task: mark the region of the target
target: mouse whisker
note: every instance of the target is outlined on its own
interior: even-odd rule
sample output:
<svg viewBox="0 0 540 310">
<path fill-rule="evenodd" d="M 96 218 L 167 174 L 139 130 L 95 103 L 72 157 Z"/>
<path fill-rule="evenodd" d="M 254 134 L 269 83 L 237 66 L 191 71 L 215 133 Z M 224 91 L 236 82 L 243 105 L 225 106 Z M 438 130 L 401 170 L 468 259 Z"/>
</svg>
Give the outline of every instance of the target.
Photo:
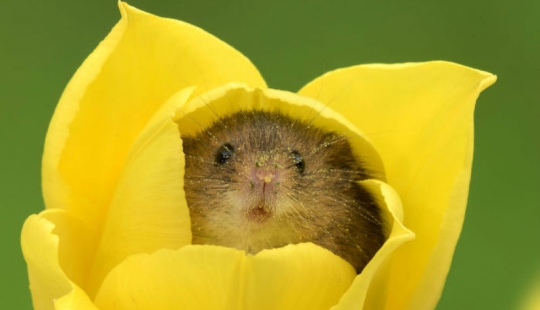
<svg viewBox="0 0 540 310">
<path fill-rule="evenodd" d="M 215 187 L 200 187 L 202 188 L 194 189 L 193 188 L 193 192 L 203 193 L 207 193 L 210 191 L 214 191 L 216 195 L 217 194 L 225 193 L 229 191 L 227 188 Z"/>
<path fill-rule="evenodd" d="M 209 93 L 205 91 L 204 93 L 199 96 L 199 97 L 211 111 L 216 117 L 217 119 L 221 119 L 221 117 L 217 112 L 215 108 L 210 102 L 211 99 Z M 209 89 L 208 86 L 202 67 L 201 68 L 200 63 L 197 67 L 199 71 L 199 75 L 202 80 L 202 82 L 204 89 Z M 208 96 L 207 100 L 202 96 L 204 95 Z"/>
<path fill-rule="evenodd" d="M 185 157 L 190 157 L 188 158 L 193 159 L 199 162 L 204 163 L 208 163 L 213 164 L 213 161 L 210 161 L 195 155 L 188 154 L 184 153 Z"/>
<path fill-rule="evenodd" d="M 334 168 L 328 169 L 330 168 L 322 168 L 320 169 L 312 170 L 305 173 L 304 177 L 312 177 L 318 175 L 331 175 L 334 173 L 338 172 L 352 175 L 351 180 L 352 181 L 356 181 L 367 178 L 371 178 L 372 174 L 366 171 L 362 170 L 342 169 Z M 356 178 L 352 177 L 356 176 Z"/>
<path fill-rule="evenodd" d="M 202 132 L 209 136 L 212 140 L 217 141 L 217 139 L 216 137 L 212 135 L 212 133 L 205 130 L 206 126 L 205 126 L 198 121 L 193 117 L 190 115 L 183 112 L 182 112 L 184 116 L 185 117 L 199 126 L 201 130 L 200 132 Z M 194 137 L 190 135 L 185 135 L 183 138 L 181 132 L 181 138 L 184 142 L 184 144 L 186 143 L 185 140 L 188 139 L 194 139 Z"/>
<path fill-rule="evenodd" d="M 215 181 L 217 181 L 223 183 L 229 184 L 230 182 L 230 180 L 217 178 L 198 178 L 188 177 L 190 178 L 185 178 L 186 181 L 190 182 L 190 184 L 203 184 L 209 182 L 215 183 Z M 227 183 L 228 181 L 229 183 Z"/>
<path fill-rule="evenodd" d="M 316 119 L 316 118 L 320 116 L 323 111 L 331 105 L 334 101 L 334 100 L 338 98 L 345 93 L 345 90 L 349 88 L 353 83 L 356 79 L 356 77 L 353 77 L 340 91 L 336 92 L 336 95 L 332 98 L 326 102 L 325 101 L 324 105 L 312 119 L 307 122 L 307 126 L 310 127 Z M 322 86 L 320 87 L 318 97 L 322 91 Z"/>
<path fill-rule="evenodd" d="M 337 143 L 345 141 L 347 141 L 347 140 L 346 136 L 345 138 L 335 139 L 330 141 L 322 142 L 318 145 L 313 148 L 312 151 L 307 154 L 307 156 L 311 156 L 317 154 L 317 153 L 326 149 L 332 146 Z"/>
<path fill-rule="evenodd" d="M 230 134 L 230 131 L 226 124 L 223 122 L 222 118 L 212 104 L 212 103 L 207 100 L 206 100 L 202 95 L 198 97 L 204 102 L 206 107 L 210 110 L 215 117 L 214 121 L 213 122 L 214 124 L 218 122 L 219 122 L 224 130 Z M 209 130 L 203 130 L 208 134 L 212 135 L 211 134 Z M 226 97 L 230 100 L 229 96 L 224 96 Z"/>
</svg>

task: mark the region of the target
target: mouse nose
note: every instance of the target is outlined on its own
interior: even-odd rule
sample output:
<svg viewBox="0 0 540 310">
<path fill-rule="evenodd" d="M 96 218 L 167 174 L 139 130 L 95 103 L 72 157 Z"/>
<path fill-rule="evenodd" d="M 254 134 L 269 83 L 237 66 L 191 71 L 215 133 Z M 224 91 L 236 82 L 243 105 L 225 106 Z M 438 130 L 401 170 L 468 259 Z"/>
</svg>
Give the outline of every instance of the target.
<svg viewBox="0 0 540 310">
<path fill-rule="evenodd" d="M 268 167 L 256 167 L 252 172 L 252 176 L 250 182 L 250 189 L 255 192 L 259 192 L 264 195 L 275 194 L 279 186 L 280 180 L 280 176 L 279 169 Z"/>
<path fill-rule="evenodd" d="M 275 171 L 270 170 L 266 169 L 258 169 L 256 173 L 256 175 L 259 181 L 261 181 L 265 183 L 270 183 L 274 179 L 276 174 Z"/>
</svg>

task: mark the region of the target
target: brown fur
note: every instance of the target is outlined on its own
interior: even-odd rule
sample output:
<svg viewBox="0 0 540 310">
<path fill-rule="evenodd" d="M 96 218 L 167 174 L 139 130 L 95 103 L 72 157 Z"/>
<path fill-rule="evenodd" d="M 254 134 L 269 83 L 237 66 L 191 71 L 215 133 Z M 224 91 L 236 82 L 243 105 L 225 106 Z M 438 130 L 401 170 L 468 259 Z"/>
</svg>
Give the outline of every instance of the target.
<svg viewBox="0 0 540 310">
<path fill-rule="evenodd" d="M 382 245 L 385 240 L 380 212 L 371 195 L 356 182 L 370 177 L 353 154 L 346 137 L 316 128 L 276 112 L 243 111 L 222 118 L 207 129 L 194 136 L 182 137 L 186 157 L 185 184 L 186 196 L 192 219 L 193 242 L 197 244 L 210 244 L 234 247 L 253 254 L 263 249 L 280 247 L 290 243 L 313 242 L 339 255 L 353 265 L 359 273 Z M 262 176 L 273 178 L 269 183 L 262 180 Z M 223 154 L 232 156 L 224 163 Z"/>
</svg>

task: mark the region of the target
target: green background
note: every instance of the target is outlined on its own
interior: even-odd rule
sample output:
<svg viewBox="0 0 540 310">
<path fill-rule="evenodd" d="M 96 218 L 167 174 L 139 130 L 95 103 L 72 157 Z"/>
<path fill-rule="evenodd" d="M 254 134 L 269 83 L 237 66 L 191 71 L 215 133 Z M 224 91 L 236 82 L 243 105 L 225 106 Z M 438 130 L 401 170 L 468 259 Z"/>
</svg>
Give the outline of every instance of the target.
<svg viewBox="0 0 540 310">
<path fill-rule="evenodd" d="M 540 128 L 540 1 L 403 1 L 394 3 L 359 1 L 168 1 L 132 0 L 130 4 L 158 15 L 181 19 L 202 27 L 240 50 L 256 64 L 271 87 L 295 91 L 310 80 L 331 69 L 363 63 L 388 63 L 442 59 L 456 62 L 497 74 L 499 81 L 480 96 L 476 111 L 476 148 L 467 216 L 444 292 L 438 309 L 515 309 L 535 277 L 540 276 Z M 0 203 L 1 211 L 0 240 L 2 248 L 0 259 L 0 309 L 31 309 L 31 302 L 25 265 L 20 249 L 20 229 L 26 217 L 43 209 L 40 185 L 40 163 L 45 134 L 56 103 L 67 82 L 84 59 L 120 18 L 115 1 L 27 1 L 2 1 L 0 8 Z"/>
</svg>

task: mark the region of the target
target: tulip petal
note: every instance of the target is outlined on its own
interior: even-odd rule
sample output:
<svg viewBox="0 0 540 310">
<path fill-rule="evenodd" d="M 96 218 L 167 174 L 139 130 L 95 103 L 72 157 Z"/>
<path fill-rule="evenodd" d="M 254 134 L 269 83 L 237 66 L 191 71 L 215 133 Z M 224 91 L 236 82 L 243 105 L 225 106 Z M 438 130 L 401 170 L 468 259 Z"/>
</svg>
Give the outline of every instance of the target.
<svg viewBox="0 0 540 310">
<path fill-rule="evenodd" d="M 339 299 L 349 287 L 356 275 L 355 271 L 352 266 L 329 251 L 308 242 L 307 244 L 290 245 L 283 248 L 263 251 L 256 255 L 246 257 L 244 284 L 243 288 L 245 305 L 243 309 L 259 309 L 263 310 L 282 309 L 328 309 L 333 305 L 337 303 Z"/>
<path fill-rule="evenodd" d="M 71 310 L 75 309 L 80 310 L 99 310 L 92 302 L 89 298 L 87 294 L 80 288 L 78 286 L 74 286 L 73 290 L 67 295 L 55 301 L 54 306 L 54 310 Z"/>
<path fill-rule="evenodd" d="M 148 255 L 140 254 L 129 258 L 113 270 L 106 279 L 96 298 L 96 303 L 102 310 L 113 309 L 244 309 L 327 309 L 334 304 L 349 286 L 355 275 L 354 270 L 350 264 L 326 250 L 311 244 L 299 244 L 273 250 L 266 250 L 254 256 L 246 255 L 241 251 L 222 247 L 210 246 L 188 246 L 176 251 L 164 250 Z"/>
<path fill-rule="evenodd" d="M 184 157 L 177 125 L 171 120 L 179 106 L 185 104 L 193 89 L 185 89 L 174 96 L 156 113 L 134 143 L 127 157 L 122 173 L 100 232 L 99 242 L 91 268 L 92 272 L 86 290 L 91 297 L 97 292 L 103 279 L 112 268 L 129 256 L 139 253 L 148 253 L 163 249 L 176 249 L 191 243 L 190 218 L 184 191 Z"/>
<path fill-rule="evenodd" d="M 389 275 L 388 296 L 385 309 L 433 309 L 439 299 L 461 229 L 466 205 L 472 160 L 473 142 L 473 114 L 475 102 L 480 92 L 494 82 L 496 78 L 492 74 L 445 62 L 428 62 L 428 63 L 394 65 L 365 65 L 343 69 L 328 73 L 305 86 L 299 93 L 316 98 L 346 116 L 369 136 L 382 158 L 386 169 L 388 183 L 397 190 L 403 202 L 405 225 L 416 234 L 416 239 L 400 248 L 392 260 L 392 271 Z"/>
<path fill-rule="evenodd" d="M 132 256 L 112 270 L 105 280 L 95 300 L 100 309 L 133 309 L 217 309 L 221 306 L 225 309 L 235 309 L 238 304 L 237 297 L 239 293 L 236 283 L 243 256 L 242 252 L 225 248 L 211 247 L 187 246 L 177 251 L 167 250 L 162 250 L 152 254 L 141 254 Z"/>
<path fill-rule="evenodd" d="M 193 90 L 188 88 L 177 93 L 156 113 L 134 143 L 127 157 L 125 166 L 108 210 L 107 216 L 100 225 L 89 225 L 87 221 L 76 214 L 68 213 L 69 210 L 51 209 L 40 215 L 56 225 L 55 232 L 60 238 L 60 263 L 64 272 L 91 297 L 96 293 L 105 275 L 117 264 L 130 255 L 143 252 L 152 252 L 164 248 L 175 249 L 191 243 L 190 219 L 183 188 L 183 176 L 184 160 L 178 126 L 171 120 L 179 106 L 185 103 Z"/>
<path fill-rule="evenodd" d="M 194 26 L 175 20 L 162 18 L 140 11 L 119 1 L 122 18 L 111 32 L 81 66 L 68 85 L 57 107 L 47 136 L 43 161 L 43 188 L 47 208 L 69 208 L 88 220 L 97 223 L 101 222 L 120 176 L 130 146 L 151 117 L 163 103 L 177 91 L 186 87 L 197 86 L 196 92 L 202 92 L 231 81 L 238 81 L 254 86 L 266 86 L 264 81 L 255 67 L 243 55 L 215 37 Z"/>
<path fill-rule="evenodd" d="M 29 216 L 23 227 L 21 239 L 22 250 L 27 264 L 34 309 L 38 310 L 47 309 L 96 309 L 86 294 L 66 276 L 65 270 L 69 269 L 72 274 L 77 274 L 78 259 L 84 259 L 85 244 L 72 242 L 71 235 L 59 241 L 58 234 L 63 234 L 70 224 L 73 224 L 72 217 L 62 210 L 49 210 L 36 215 Z M 67 301 L 70 307 L 64 307 Z"/>
</svg>

